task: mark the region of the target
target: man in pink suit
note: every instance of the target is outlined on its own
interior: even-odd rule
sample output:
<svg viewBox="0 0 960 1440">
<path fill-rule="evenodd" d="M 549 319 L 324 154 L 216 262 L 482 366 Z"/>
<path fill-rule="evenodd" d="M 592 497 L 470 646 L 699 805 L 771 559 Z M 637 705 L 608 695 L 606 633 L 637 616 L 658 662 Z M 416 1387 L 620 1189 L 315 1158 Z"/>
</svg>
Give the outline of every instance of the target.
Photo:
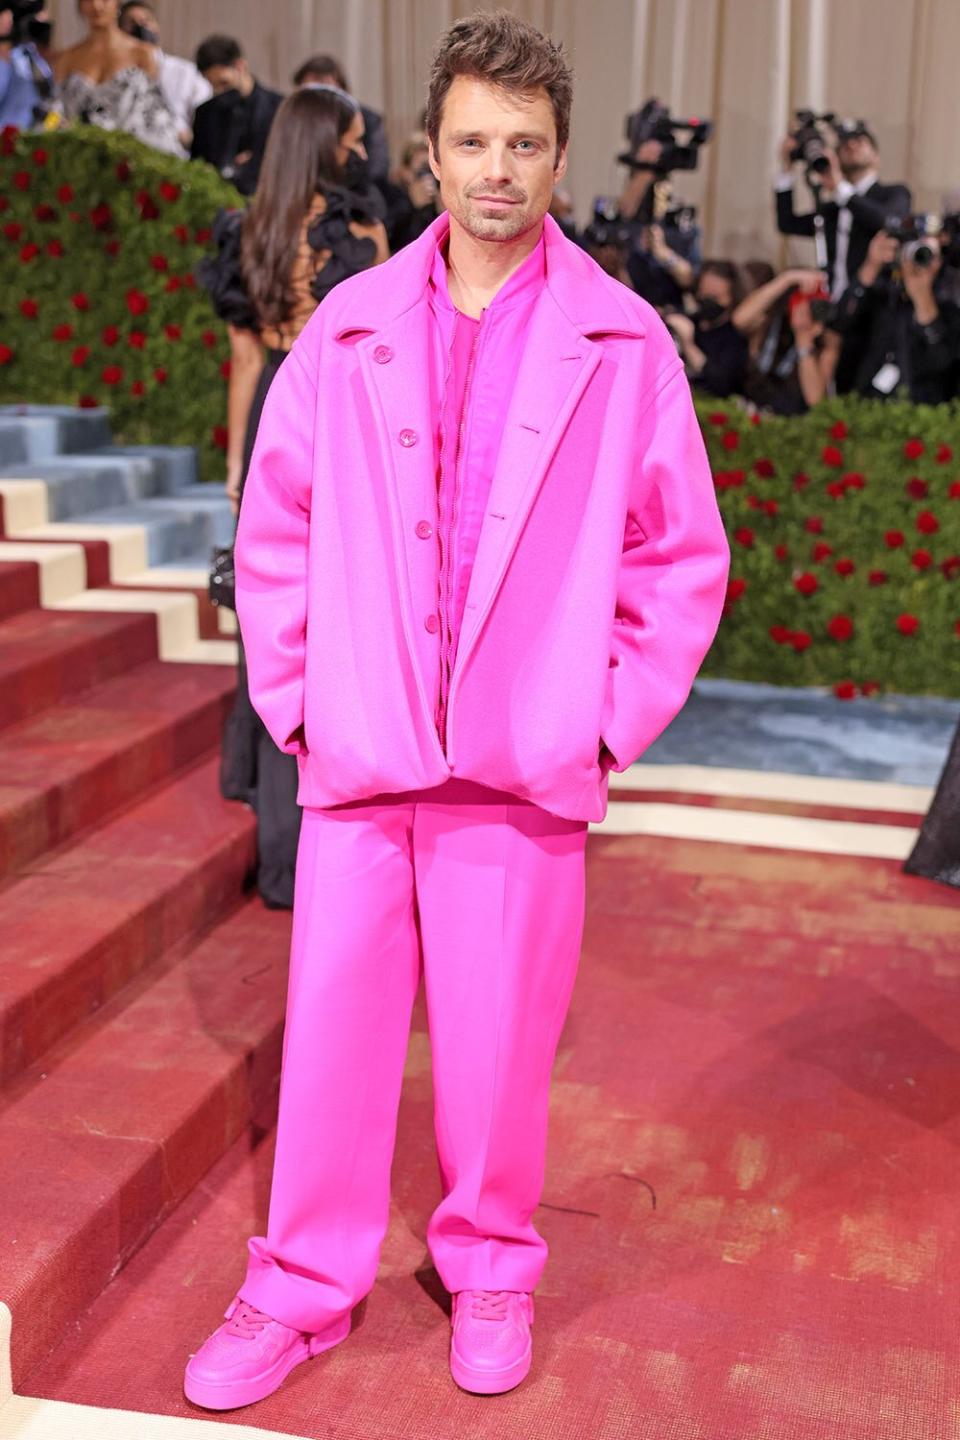
<svg viewBox="0 0 960 1440">
<path fill-rule="evenodd" d="M 348 1335 L 352 1307 L 372 1288 L 389 1213 L 390 1171 L 411 1013 L 422 965 L 429 1017 L 442 1197 L 427 1226 L 426 1245 L 452 1300 L 451 1372 L 462 1389 L 492 1394 L 514 1388 L 530 1370 L 533 1297 L 547 1254 L 532 1220 L 543 1186 L 550 1073 L 574 981 L 582 934 L 586 826 L 606 813 L 608 771 L 627 769 L 679 710 L 715 631 L 724 596 L 729 555 L 682 364 L 656 313 L 565 239 L 546 211 L 566 165 L 572 78 L 561 48 L 502 10 L 454 23 L 434 53 L 427 113 L 431 163 L 447 210 L 422 237 L 385 264 L 343 282 L 317 310 L 272 386 L 259 431 L 236 542 L 237 597 L 254 703 L 278 745 L 297 756 L 303 805 L 275 1168 L 266 1236 L 250 1239 L 247 1275 L 222 1324 L 187 1365 L 186 1394 L 199 1405 L 223 1410 L 268 1396 L 297 1364 Z"/>
</svg>

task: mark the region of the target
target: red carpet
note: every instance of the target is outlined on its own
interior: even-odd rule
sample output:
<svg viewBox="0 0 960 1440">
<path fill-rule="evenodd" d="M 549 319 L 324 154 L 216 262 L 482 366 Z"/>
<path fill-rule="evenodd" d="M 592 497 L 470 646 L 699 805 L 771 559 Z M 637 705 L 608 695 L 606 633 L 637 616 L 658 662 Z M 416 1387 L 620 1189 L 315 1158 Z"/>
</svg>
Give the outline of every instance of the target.
<svg viewBox="0 0 960 1440">
<path fill-rule="evenodd" d="M 550 1437 L 573 1440 L 943 1440 L 958 1433 L 956 1389 L 960 1068 L 957 1064 L 960 896 L 900 874 L 896 864 L 646 838 L 593 837 L 589 845 L 589 920 L 582 968 L 556 1071 L 547 1187 L 538 1219 L 552 1252 L 538 1300 L 535 1367 L 528 1382 L 512 1395 L 484 1401 L 455 1390 L 446 1370 L 447 1321 L 422 1238 L 437 1192 L 424 1014 L 415 1021 L 395 1166 L 393 1214 L 378 1282 L 344 1346 L 302 1368 L 278 1395 L 233 1420 L 308 1437 Z M 170 1414 L 192 1414 L 178 1390 L 183 1362 L 217 1320 L 242 1272 L 245 1236 L 264 1224 L 271 1146 L 242 1139 L 206 1177 L 21 1388 L 25 1393 Z"/>
</svg>

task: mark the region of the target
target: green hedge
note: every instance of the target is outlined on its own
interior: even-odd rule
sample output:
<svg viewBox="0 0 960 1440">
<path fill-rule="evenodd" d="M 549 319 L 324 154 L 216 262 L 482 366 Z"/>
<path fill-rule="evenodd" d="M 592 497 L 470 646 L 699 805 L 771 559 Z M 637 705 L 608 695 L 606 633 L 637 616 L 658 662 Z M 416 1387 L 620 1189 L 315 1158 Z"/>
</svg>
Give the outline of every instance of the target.
<svg viewBox="0 0 960 1440">
<path fill-rule="evenodd" d="M 828 401 L 804 417 L 754 420 L 728 402 L 697 403 L 733 557 L 725 616 L 703 672 L 709 675 L 793 685 L 831 685 L 843 699 L 885 690 L 960 696 L 960 409 L 956 404 L 924 407 L 847 398 Z"/>
<path fill-rule="evenodd" d="M 960 695 L 960 408 L 831 400 L 804 418 L 753 421 L 733 402 L 697 402 L 733 553 L 729 602 L 705 674 L 794 685 L 833 685 L 843 696 L 887 690 Z M 192 278 L 197 261 L 210 247 L 210 227 L 218 207 L 239 203 L 237 192 L 205 165 L 173 160 L 120 135 L 77 126 L 43 135 L 5 132 L 0 141 L 0 400 L 108 405 L 118 440 L 196 444 L 205 476 L 223 474 L 228 346 L 226 332 Z"/>
<path fill-rule="evenodd" d="M 0 145 L 0 400 L 109 406 L 117 439 L 129 443 L 156 441 L 197 445 L 203 475 L 222 475 L 229 348 L 225 327 L 215 319 L 208 298 L 193 280 L 196 263 L 211 247 L 210 226 L 219 207 L 241 202 L 238 193 L 205 164 L 173 160 L 124 135 L 78 126 L 47 133 L 3 132 Z"/>
</svg>

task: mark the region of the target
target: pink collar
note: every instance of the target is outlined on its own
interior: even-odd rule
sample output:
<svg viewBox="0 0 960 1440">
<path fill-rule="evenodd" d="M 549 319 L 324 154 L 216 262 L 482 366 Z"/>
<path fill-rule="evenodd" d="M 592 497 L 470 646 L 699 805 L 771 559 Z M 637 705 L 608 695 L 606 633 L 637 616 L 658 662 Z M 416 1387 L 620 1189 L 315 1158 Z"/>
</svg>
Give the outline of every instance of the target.
<svg viewBox="0 0 960 1440">
<path fill-rule="evenodd" d="M 494 298 L 485 309 L 485 314 L 494 309 L 499 311 L 513 306 L 524 298 L 528 298 L 540 290 L 545 282 L 546 270 L 546 251 L 544 235 L 542 230 L 537 245 L 495 294 Z M 446 311 L 452 312 L 456 309 L 449 295 L 446 259 L 449 237 L 448 229 L 442 235 L 436 246 L 429 281 L 431 290 L 435 298 Z"/>
</svg>

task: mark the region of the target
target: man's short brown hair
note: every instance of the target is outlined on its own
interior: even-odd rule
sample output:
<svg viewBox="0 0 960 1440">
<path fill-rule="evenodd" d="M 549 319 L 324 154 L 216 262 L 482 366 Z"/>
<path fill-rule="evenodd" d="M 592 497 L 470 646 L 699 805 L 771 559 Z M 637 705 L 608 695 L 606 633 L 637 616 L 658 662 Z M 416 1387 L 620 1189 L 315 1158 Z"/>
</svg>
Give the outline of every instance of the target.
<svg viewBox="0 0 960 1440">
<path fill-rule="evenodd" d="M 512 96 L 529 98 L 540 87 L 546 90 L 552 104 L 556 124 L 558 158 L 569 137 L 573 74 L 562 46 L 554 42 L 528 23 L 503 9 L 491 12 L 478 12 L 453 24 L 440 38 L 432 58 L 425 120 L 427 133 L 437 152 L 443 104 L 453 80 L 460 75 L 472 77 L 498 87 Z"/>
</svg>

